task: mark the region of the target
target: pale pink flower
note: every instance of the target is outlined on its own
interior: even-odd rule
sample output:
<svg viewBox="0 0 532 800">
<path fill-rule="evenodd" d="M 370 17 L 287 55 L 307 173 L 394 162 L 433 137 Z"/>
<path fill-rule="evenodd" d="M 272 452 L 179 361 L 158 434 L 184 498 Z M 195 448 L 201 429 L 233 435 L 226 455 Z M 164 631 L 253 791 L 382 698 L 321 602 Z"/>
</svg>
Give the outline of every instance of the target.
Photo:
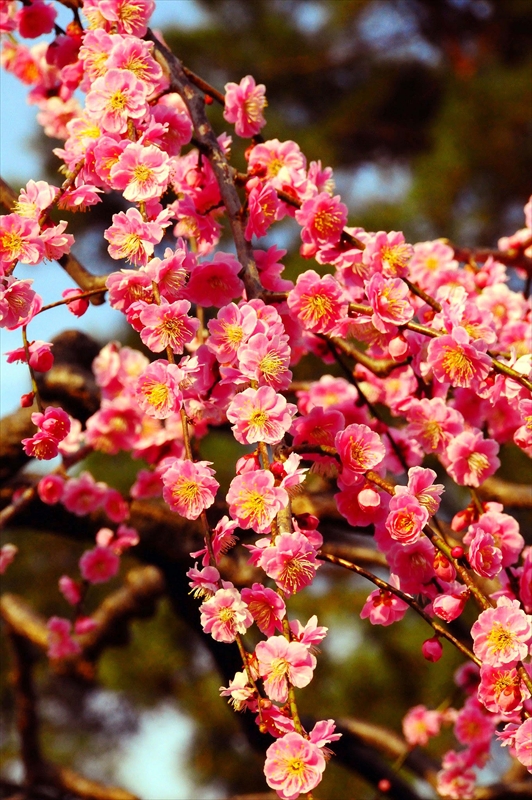
<svg viewBox="0 0 532 800">
<path fill-rule="evenodd" d="M 241 80 L 239 84 L 230 82 L 225 85 L 225 100 L 223 116 L 226 121 L 235 124 L 235 131 L 237 135 L 246 138 L 256 135 L 266 123 L 263 115 L 263 111 L 267 104 L 265 93 L 265 85 L 256 83 L 252 76 L 248 75 Z"/>
<path fill-rule="evenodd" d="M 96 79 L 86 97 L 86 108 L 92 118 L 96 120 L 103 130 L 108 133 L 118 133 L 122 134 L 127 132 L 128 119 L 140 120 L 147 113 L 148 107 L 146 99 L 147 89 L 146 84 L 136 78 L 134 74 L 125 70 L 111 69 L 102 76 Z"/>
<path fill-rule="evenodd" d="M 286 399 L 269 386 L 262 386 L 258 389 L 250 388 L 236 395 L 227 409 L 227 418 L 233 424 L 232 429 L 235 437 L 241 444 L 249 444 L 262 441 L 268 444 L 276 444 L 281 440 L 292 424 L 292 418 L 296 410 L 295 405 L 287 403 Z"/>
<path fill-rule="evenodd" d="M 244 634 L 253 623 L 253 618 L 246 604 L 242 601 L 239 591 L 234 587 L 218 589 L 213 597 L 203 603 L 200 607 L 202 625 L 205 633 L 210 633 L 216 641 L 228 643 L 235 641 L 237 634 Z"/>
<path fill-rule="evenodd" d="M 13 210 L 20 216 L 29 218 L 38 221 L 41 213 L 51 205 L 54 201 L 59 189 L 45 181 L 39 181 L 29 180 L 24 189 L 21 189 L 18 199 Z"/>
<path fill-rule="evenodd" d="M 273 636 L 276 630 L 282 632 L 283 628 L 282 620 L 286 615 L 286 606 L 284 600 L 272 589 L 266 588 L 259 583 L 254 583 L 252 588 L 244 588 L 241 593 L 242 599 L 247 605 L 249 610 L 261 632 L 265 635 L 269 637 Z"/>
<path fill-rule="evenodd" d="M 219 310 L 216 319 L 208 321 L 207 325 L 210 335 L 206 345 L 215 354 L 218 361 L 223 364 L 235 361 L 239 347 L 254 333 L 257 323 L 257 315 L 255 309 L 247 303 L 238 308 L 234 303 L 230 303 Z"/>
<path fill-rule="evenodd" d="M 312 583 L 320 563 L 316 558 L 316 553 L 308 538 L 299 532 L 293 533 L 283 532 L 277 536 L 271 546 L 264 548 L 260 558 L 258 564 L 277 584 L 288 596 L 295 593 Z"/>
<path fill-rule="evenodd" d="M 298 277 L 294 289 L 290 291 L 287 300 L 288 306 L 292 314 L 297 318 L 304 330 L 316 333 L 331 333 L 342 318 L 347 315 L 348 304 L 342 289 L 338 283 L 332 276 L 328 275 L 321 277 L 313 270 L 307 270 Z"/>
<path fill-rule="evenodd" d="M 413 253 L 413 247 L 405 242 L 404 233 L 394 231 L 388 232 L 380 231 L 373 234 L 365 234 L 364 239 L 365 248 L 362 254 L 363 263 L 367 265 L 371 273 L 381 273 L 390 278 L 399 278 L 408 275 L 408 265 Z"/>
<path fill-rule="evenodd" d="M 153 145 L 144 146 L 137 142 L 130 142 L 119 157 L 117 162 L 110 170 L 109 177 L 114 188 L 121 190 L 125 199 L 137 203 L 161 196 L 167 189 L 169 178 L 169 159 L 167 154 Z"/>
<path fill-rule="evenodd" d="M 405 410 L 405 416 L 409 423 L 406 429 L 408 435 L 419 442 L 426 452 L 442 453 L 454 437 L 464 430 L 464 421 L 462 415 L 456 410 L 451 407 L 441 398 L 434 398 L 412 399 Z"/>
<path fill-rule="evenodd" d="M 450 622 L 458 617 L 462 612 L 470 595 L 469 589 L 462 584 L 456 581 L 451 581 L 445 592 L 442 592 L 433 600 L 432 607 L 434 614 L 445 621 Z"/>
<path fill-rule="evenodd" d="M 108 251 L 113 259 L 125 259 L 137 266 L 147 265 L 148 257 L 154 253 L 154 245 L 159 243 L 163 236 L 163 228 L 157 221 L 145 222 L 137 208 L 130 208 L 125 212 L 120 212 L 112 216 L 112 225 L 103 233 L 109 244 Z"/>
<path fill-rule="evenodd" d="M 240 372 L 249 379 L 257 381 L 260 386 L 269 386 L 278 391 L 286 390 L 290 384 L 292 377 L 292 372 L 288 369 L 290 362 L 290 349 L 287 336 L 281 335 L 270 336 L 262 333 L 256 333 L 239 349 L 238 354 Z M 234 381 L 234 377 L 229 378 L 226 367 L 221 367 L 221 374 L 224 375 L 224 380 Z"/>
<path fill-rule="evenodd" d="M 209 465 L 213 462 L 205 461 L 194 462 L 187 459 L 175 459 L 170 467 L 165 470 L 162 475 L 163 485 L 163 497 L 171 509 L 182 516 L 192 520 L 197 519 L 203 511 L 214 503 L 215 496 L 220 484 L 213 478 L 215 472 Z"/>
<path fill-rule="evenodd" d="M 68 189 L 60 198 L 57 204 L 58 208 L 65 209 L 74 212 L 83 212 L 89 207 L 101 202 L 101 197 L 102 189 L 88 184 L 84 184 L 73 188 Z M 60 224 L 66 225 L 65 222 Z"/>
<path fill-rule="evenodd" d="M 480 667 L 480 683 L 478 689 L 478 697 L 487 710 L 495 714 L 505 714 L 522 709 L 523 702 L 530 697 L 530 693 L 515 668 L 496 668 L 485 664 Z"/>
<path fill-rule="evenodd" d="M 177 365 L 168 363 L 164 358 L 151 363 L 138 379 L 135 389 L 137 399 L 142 410 L 150 416 L 160 419 L 165 419 L 180 409 L 182 400 L 182 393 L 179 386 L 183 373 Z"/>
<path fill-rule="evenodd" d="M 19 549 L 15 545 L 10 543 L 5 543 L 0 549 L 0 574 L 4 574 L 9 566 L 13 561 Z"/>
<path fill-rule="evenodd" d="M 314 669 L 316 665 L 316 658 L 311 654 L 306 646 L 298 642 L 289 642 L 282 636 L 274 636 L 258 643 L 255 650 L 258 662 L 259 673 L 264 682 L 265 692 L 272 701 L 283 703 L 288 700 L 288 683 L 299 688 L 307 686 L 312 679 Z"/>
<path fill-rule="evenodd" d="M 408 744 L 412 747 L 417 745 L 422 746 L 426 746 L 430 738 L 439 734 L 443 716 L 440 711 L 430 710 L 423 705 L 417 705 L 410 709 L 405 716 L 402 723 L 403 730 L 403 734 Z"/>
<path fill-rule="evenodd" d="M 519 727 L 515 734 L 515 751 L 517 759 L 526 767 L 528 771 L 532 773 L 532 718 L 529 718 Z"/>
<path fill-rule="evenodd" d="M 431 339 L 427 349 L 427 362 L 437 380 L 458 387 L 470 388 L 476 390 L 491 370 L 492 364 L 490 357 L 486 353 L 486 343 L 482 340 L 472 340 L 465 328 L 456 326 L 450 334 Z"/>
<path fill-rule="evenodd" d="M 416 497 L 421 506 L 426 508 L 430 516 L 433 516 L 438 510 L 440 503 L 440 497 L 445 487 L 441 484 L 434 484 L 434 481 L 437 476 L 434 470 L 417 466 L 413 466 L 408 471 L 408 483 L 406 487 L 399 485 L 395 487 L 395 495 L 410 494 Z"/>
<path fill-rule="evenodd" d="M 13 277 L 9 277 L 3 280 L 3 287 L 0 287 L 0 328 L 5 328 L 13 330 L 29 323 L 42 307 L 42 298 L 31 287 L 33 280 L 29 279 L 20 280 Z"/>
<path fill-rule="evenodd" d="M 237 274 L 242 270 L 242 266 L 235 256 L 217 251 L 212 261 L 199 263 L 190 270 L 190 278 L 186 286 L 184 294 L 191 302 L 207 307 L 211 306 L 220 307 L 230 303 L 233 299 L 242 295 L 245 286 Z"/>
<path fill-rule="evenodd" d="M 219 687 L 221 697 L 225 696 L 229 698 L 228 702 L 234 707 L 235 711 L 241 711 L 252 705 L 251 701 L 253 700 L 256 694 L 255 689 L 249 685 L 247 673 L 244 671 L 235 673 L 234 679 L 230 681 L 228 687 Z"/>
<path fill-rule="evenodd" d="M 394 333 L 397 326 L 403 325 L 410 321 L 414 315 L 414 309 L 409 300 L 409 289 L 406 283 L 399 278 L 386 278 L 380 273 L 374 273 L 371 278 L 366 284 L 366 292 L 369 302 L 373 309 L 371 320 L 376 329 L 382 333 Z"/>
<path fill-rule="evenodd" d="M 511 600 L 503 596 L 498 598 L 496 608 L 491 608 L 482 612 L 472 627 L 471 632 L 473 639 L 473 650 L 476 656 L 485 663 L 493 667 L 512 667 L 520 660 L 525 659 L 529 652 L 529 645 L 532 640 L 532 617 L 526 614 L 521 608 L 518 600 Z"/>
<path fill-rule="evenodd" d="M 475 794 L 476 773 L 471 769 L 467 751 L 463 751 L 459 753 L 452 751 L 448 751 L 445 755 L 442 762 L 444 768 L 437 773 L 437 791 L 443 797 L 448 797 L 452 800 L 472 800 Z"/>
<path fill-rule="evenodd" d="M 111 548 L 98 546 L 92 550 L 85 551 L 79 562 L 80 571 L 83 579 L 91 583 L 95 583 L 106 582 L 116 575 L 118 571 L 120 561 L 118 556 Z"/>
<path fill-rule="evenodd" d="M 139 544 L 140 538 L 136 529 L 120 523 L 115 533 L 110 528 L 101 528 L 96 535 L 96 543 L 101 546 L 111 548 L 116 555 L 120 555 L 126 550 Z M 109 497 L 109 493 L 114 493 L 116 490 L 109 490 L 107 497 Z"/>
<path fill-rule="evenodd" d="M 389 513 L 385 523 L 387 531 L 393 539 L 403 544 L 410 544 L 418 540 L 422 533 L 423 528 L 429 519 L 429 514 L 426 508 L 421 505 L 415 496 L 408 494 L 397 494 L 390 499 L 389 509 Z"/>
<path fill-rule="evenodd" d="M 354 483 L 358 476 L 376 467 L 383 459 L 386 451 L 379 435 L 373 431 L 366 425 L 353 424 L 347 426 L 344 430 L 336 434 L 335 441 L 335 446 L 339 454 L 343 466 L 342 477 L 345 483 Z"/>
<path fill-rule="evenodd" d="M 289 624 L 291 633 L 293 639 L 302 643 L 308 647 L 311 652 L 323 641 L 329 629 L 325 626 L 318 625 L 318 619 L 316 615 L 312 615 L 304 626 L 298 619 L 291 619 Z"/>
<path fill-rule="evenodd" d="M 121 450 L 130 450 L 134 446 L 141 431 L 142 420 L 140 411 L 134 402 L 133 397 L 125 393 L 111 400 L 103 400 L 100 409 L 87 420 L 85 435 L 86 442 L 96 449 L 111 455 L 117 454 Z"/>
<path fill-rule="evenodd" d="M 264 177 L 275 189 L 282 189 L 284 185 L 300 181 L 305 179 L 306 159 L 297 143 L 290 141 L 281 142 L 277 139 L 271 139 L 254 147 L 249 154 L 248 159 L 250 173 L 259 177 Z"/>
<path fill-rule="evenodd" d="M 324 756 L 320 748 L 296 732 L 289 732 L 274 742 L 267 750 L 264 771 L 268 786 L 276 791 L 281 800 L 295 800 L 302 794 L 312 791 L 321 781 L 326 764 Z"/>
<path fill-rule="evenodd" d="M 54 616 L 49 619 L 47 623 L 48 635 L 48 655 L 50 659 L 61 659 L 77 655 L 82 651 L 78 643 L 72 639 L 71 635 L 72 623 L 66 619 Z"/>
<path fill-rule="evenodd" d="M 215 567 L 207 565 L 203 569 L 199 570 L 195 566 L 187 571 L 187 577 L 190 578 L 189 585 L 191 588 L 191 593 L 196 597 L 204 597 L 208 599 L 213 596 L 220 587 L 220 573 Z"/>
<path fill-rule="evenodd" d="M 477 487 L 485 480 L 493 475 L 500 466 L 500 461 L 497 455 L 500 446 L 494 439 L 484 439 L 482 432 L 467 430 L 455 437 L 448 446 L 445 454 L 450 463 L 447 468 L 450 475 L 458 484 L 463 485 Z"/>
<path fill-rule="evenodd" d="M 212 531 L 212 539 L 211 543 L 212 549 L 216 563 L 218 563 L 221 556 L 228 552 L 237 542 L 239 538 L 234 535 L 234 531 L 238 526 L 237 522 L 229 519 L 228 515 L 224 515 L 216 525 Z M 210 554 L 209 549 L 205 543 L 205 547 L 200 550 L 191 552 L 191 557 L 196 558 L 203 557 L 203 565 L 206 566 L 210 563 Z"/>
<path fill-rule="evenodd" d="M 90 5 L 97 5 L 98 11 L 105 20 L 116 25 L 116 29 L 119 34 L 126 34 L 141 38 L 146 34 L 148 21 L 155 8 L 155 4 L 154 0 L 98 0 L 95 4 L 94 1 Z M 83 10 L 85 14 L 88 3 L 85 2 Z"/>
<path fill-rule="evenodd" d="M 152 94 L 157 88 L 162 88 L 164 83 L 162 68 L 153 56 L 153 42 L 148 42 L 132 36 L 120 37 L 120 42 L 115 42 L 119 37 L 113 37 L 113 45 L 106 64 L 107 69 L 118 69 L 129 70 L 140 80 L 146 84 L 148 95 Z M 87 37 L 85 36 L 84 45 Z"/>
<path fill-rule="evenodd" d="M 273 474 L 268 470 L 258 470 L 235 476 L 231 482 L 227 497 L 231 516 L 245 529 L 251 528 L 258 533 L 268 532 L 276 514 L 287 505 L 289 498 L 286 490 L 274 486 L 275 480 Z"/>
<path fill-rule="evenodd" d="M 187 300 L 181 300 L 170 303 L 161 299 L 161 305 L 154 304 L 148 305 L 140 312 L 140 320 L 142 324 L 141 338 L 145 345 L 155 352 L 160 352 L 169 347 L 176 354 L 183 354 L 184 346 L 193 340 L 200 325 L 200 321 L 187 315 L 191 305 Z"/>
<path fill-rule="evenodd" d="M 502 558 L 502 568 L 512 566 L 517 560 L 525 544 L 524 539 L 519 530 L 519 524 L 516 519 L 508 514 L 502 513 L 503 505 L 496 503 L 488 503 L 486 507 L 486 511 L 479 517 L 478 521 L 472 524 L 469 528 L 463 539 L 464 544 L 470 544 L 476 534 L 480 531 L 491 535 L 495 546 L 500 550 Z"/>
</svg>

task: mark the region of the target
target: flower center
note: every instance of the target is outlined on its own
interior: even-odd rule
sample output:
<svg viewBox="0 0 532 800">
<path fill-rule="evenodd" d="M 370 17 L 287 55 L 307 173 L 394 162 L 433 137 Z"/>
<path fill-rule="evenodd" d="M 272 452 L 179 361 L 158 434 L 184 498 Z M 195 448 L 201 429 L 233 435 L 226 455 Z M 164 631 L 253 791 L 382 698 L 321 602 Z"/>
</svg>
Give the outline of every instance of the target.
<svg viewBox="0 0 532 800">
<path fill-rule="evenodd" d="M 486 455 L 479 453 L 475 452 L 468 456 L 467 461 L 469 468 L 476 473 L 480 473 L 485 470 L 489 467 L 489 461 Z"/>
<path fill-rule="evenodd" d="M 283 658 L 279 657 L 271 660 L 271 672 L 277 679 L 287 674 L 289 666 L 288 662 Z"/>
<path fill-rule="evenodd" d="M 514 636 L 512 632 L 500 625 L 496 625 L 490 632 L 487 637 L 490 647 L 495 653 L 498 653 L 513 645 L 514 641 Z"/>
<path fill-rule="evenodd" d="M 172 496 L 179 500 L 188 505 L 189 505 L 195 502 L 199 494 L 199 487 L 196 481 L 183 479 L 176 486 L 172 491 Z"/>
<path fill-rule="evenodd" d="M 167 404 L 169 399 L 169 389 L 167 385 L 162 383 L 154 383 L 149 384 L 144 388 L 144 392 L 147 402 L 151 405 L 160 410 L 163 406 Z"/>
<path fill-rule="evenodd" d="M 321 237 L 326 238 L 336 233 L 337 233 L 339 225 L 341 221 L 341 213 L 337 210 L 322 209 L 317 212 L 313 221 L 313 228 L 319 233 Z"/>
<path fill-rule="evenodd" d="M 453 348 L 448 346 L 443 349 L 446 351 L 442 361 L 442 365 L 445 372 L 448 376 L 453 377 L 462 384 L 468 384 L 473 374 L 473 370 L 471 362 L 461 348 Z"/>
<path fill-rule="evenodd" d="M 283 368 L 283 361 L 277 353 L 271 352 L 266 355 L 260 362 L 258 366 L 260 370 L 266 378 L 275 378 Z"/>
<path fill-rule="evenodd" d="M 123 92 L 119 90 L 112 95 L 109 100 L 109 107 L 114 111 L 123 111 L 127 106 L 127 96 Z"/>
<path fill-rule="evenodd" d="M 410 258 L 410 247 L 406 244 L 400 244 L 389 247 L 390 246 L 385 246 L 382 250 L 381 255 L 382 261 L 386 263 L 388 270 L 392 275 L 396 275 L 405 268 Z M 429 269 L 433 269 L 435 267 L 429 267 Z"/>
<path fill-rule="evenodd" d="M 326 295 L 317 294 L 315 295 L 304 295 L 302 298 L 303 303 L 302 316 L 305 321 L 313 321 L 314 323 L 324 317 L 330 317 L 333 310 L 333 305 L 330 298 Z"/>
<path fill-rule="evenodd" d="M 137 182 L 142 183 L 148 181 L 152 175 L 152 170 L 145 165 L 139 164 L 134 168 L 133 173 L 133 177 Z"/>
<path fill-rule="evenodd" d="M 14 260 L 18 255 L 22 249 L 23 245 L 23 240 L 20 234 L 15 232 L 5 232 L 1 239 L 2 246 L 10 255 L 10 259 Z"/>
</svg>

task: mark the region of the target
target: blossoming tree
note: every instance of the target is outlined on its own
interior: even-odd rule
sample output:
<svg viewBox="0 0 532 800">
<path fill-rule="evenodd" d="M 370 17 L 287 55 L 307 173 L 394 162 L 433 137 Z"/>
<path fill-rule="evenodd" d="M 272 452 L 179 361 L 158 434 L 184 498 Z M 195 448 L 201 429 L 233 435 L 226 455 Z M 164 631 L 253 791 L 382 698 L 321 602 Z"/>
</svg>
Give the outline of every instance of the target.
<svg viewBox="0 0 532 800">
<path fill-rule="evenodd" d="M 2 65 L 28 85 L 46 133 L 65 142 L 56 151 L 64 181 L 31 180 L 18 193 L 2 182 L 0 322 L 4 329 L 21 331 L 21 344 L 6 359 L 26 363 L 33 386 L 6 425 L 1 518 L 3 528 L 30 524 L 93 543 L 82 553 L 75 573 L 62 575 L 57 588 L 57 613 L 44 620 L 18 596 L 3 594 L 0 609 L 11 645 L 25 791 L 66 793 L 77 797 L 132 798 L 127 792 L 92 782 L 45 759 L 39 739 L 30 647 L 47 654 L 51 669 L 93 677 L 99 657 L 133 618 L 145 615 L 163 593 L 191 607 L 225 678 L 220 692 L 261 737 L 265 783 L 283 800 L 320 797 L 319 785 L 331 756 L 364 776 L 386 797 L 419 798 L 401 771 L 410 753 L 449 726 L 456 744 L 440 750 L 438 768 L 406 764 L 442 798 L 519 797 L 531 789 L 525 773 L 532 770 L 532 553 L 511 513 L 517 489 L 499 480 L 501 445 L 510 443 L 532 457 L 531 329 L 528 293 L 532 271 L 532 200 L 524 208 L 524 227 L 501 241 L 497 250 L 466 251 L 441 240 L 409 244 L 401 232 L 369 231 L 349 224 L 347 207 L 335 193 L 331 167 L 308 161 L 296 142 L 263 137 L 267 91 L 249 75 L 219 91 L 191 72 L 149 27 L 154 0 L 60 0 L 72 15 L 65 31 L 56 24 L 56 7 L 43 0 L 1 0 Z M 445 645 L 461 653 L 455 703 L 433 709 L 417 705 L 406 714 L 394 768 L 353 756 L 362 733 L 336 724 L 321 707 L 310 721 L 297 709 L 301 690 L 309 692 L 327 630 L 314 615 L 301 621 L 291 609 L 296 595 L 310 587 L 324 562 L 362 576 L 374 585 L 360 614 L 374 626 L 398 625 L 407 612 L 420 616 L 429 631 L 418 657 L 437 662 Z M 76 316 L 107 301 L 138 334 L 138 349 L 110 341 L 87 357 L 74 337 L 66 379 L 54 374 L 66 339 L 48 343 L 32 339 L 32 319 L 64 303 Z M 109 221 L 103 236 L 116 269 L 103 278 L 93 274 L 75 257 L 75 238 L 56 211 L 85 211 L 112 192 L 124 205 Z M 57 259 L 77 286 L 47 306 L 17 267 Z M 114 455 L 129 452 L 136 474 L 127 496 L 94 477 L 86 459 L 94 452 Z M 202 457 L 202 441 L 215 430 L 230 430 L 240 450 L 228 487 L 221 489 L 218 464 Z M 301 233 L 300 255 L 310 263 L 293 282 L 283 276 L 283 252 L 273 242 L 276 224 L 288 217 Z M 516 764 L 503 786 L 477 790 L 476 781 L 495 740 L 507 746 Z M 118 576 L 125 551 L 143 564 L 95 608 L 87 600 L 94 586 Z M 313 381 L 294 381 L 293 370 L 310 352 L 324 367 Z M 231 163 L 231 134 L 248 140 L 245 173 Z M 335 541 L 330 520 L 366 537 L 366 547 Z M 208 118 L 211 103 L 221 103 L 228 131 L 215 131 Z M 18 550 L 8 541 L 0 549 L 0 572 L 7 571 Z M 36 479 L 21 469 L 33 459 L 55 462 Z M 44 46 L 25 42 L 48 33 Z"/>
</svg>

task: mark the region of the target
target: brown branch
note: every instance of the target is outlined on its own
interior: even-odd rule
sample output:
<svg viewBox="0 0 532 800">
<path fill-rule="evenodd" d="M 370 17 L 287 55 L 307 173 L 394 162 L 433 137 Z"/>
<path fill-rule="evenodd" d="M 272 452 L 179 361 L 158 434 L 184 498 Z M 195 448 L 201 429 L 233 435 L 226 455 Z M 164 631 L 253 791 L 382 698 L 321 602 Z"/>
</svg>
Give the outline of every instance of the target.
<svg viewBox="0 0 532 800">
<path fill-rule="evenodd" d="M 105 302 L 106 282 L 106 276 L 96 276 L 89 272 L 74 255 L 70 253 L 60 257 L 57 261 L 60 265 L 81 289 L 85 291 L 101 290 L 99 294 L 92 294 L 89 299 L 93 305 L 100 305 Z M 0 176 L 0 205 L 3 205 L 11 213 L 18 199 L 18 196 L 11 187 Z M 81 7 L 81 4 L 78 5 L 77 0 L 70 0 L 70 4 L 61 0 L 64 5 L 68 5 L 71 8 Z M 46 215 L 45 221 L 50 221 L 50 217 Z"/>
<path fill-rule="evenodd" d="M 484 501 L 497 501 L 508 507 L 515 508 L 532 508 L 532 486 L 525 484 L 517 484 L 509 482 L 499 478 L 492 477 L 485 480 L 482 484 L 476 491 Z"/>
<path fill-rule="evenodd" d="M 256 265 L 253 257 L 251 243 L 245 239 L 240 199 L 234 183 L 234 171 L 229 164 L 212 128 L 205 111 L 205 101 L 203 95 L 187 76 L 179 59 L 164 45 L 156 38 L 149 28 L 145 38 L 154 43 L 154 55 L 170 78 L 170 89 L 178 93 L 185 102 L 194 126 L 194 134 L 202 150 L 209 160 L 217 181 L 228 218 L 235 244 L 238 259 L 242 266 L 241 277 L 244 282 L 248 299 L 261 296 L 263 291 Z"/>
<path fill-rule="evenodd" d="M 456 260 L 467 263 L 484 262 L 492 257 L 497 261 L 508 266 L 521 268 L 525 270 L 529 275 L 532 274 L 532 258 L 525 255 L 525 250 L 532 246 L 532 238 L 527 241 L 522 243 L 517 247 L 508 251 L 503 251 L 495 249 L 485 249 L 463 248 L 448 243 L 453 249 Z"/>
</svg>

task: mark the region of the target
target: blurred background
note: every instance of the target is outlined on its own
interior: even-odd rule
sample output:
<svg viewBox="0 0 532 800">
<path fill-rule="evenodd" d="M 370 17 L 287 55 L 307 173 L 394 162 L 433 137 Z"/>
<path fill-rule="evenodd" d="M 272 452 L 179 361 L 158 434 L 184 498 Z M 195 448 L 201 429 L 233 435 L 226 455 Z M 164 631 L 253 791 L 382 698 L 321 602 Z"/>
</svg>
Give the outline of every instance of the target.
<svg viewBox="0 0 532 800">
<path fill-rule="evenodd" d="M 444 236 L 460 246 L 496 245 L 498 237 L 524 226 L 523 207 L 530 193 L 532 169 L 532 4 L 525 0 L 158 0 L 153 25 L 188 67 L 218 88 L 249 74 L 266 85 L 268 101 L 264 138 L 295 139 L 308 158 L 333 167 L 337 190 L 350 208 L 350 223 L 371 230 L 402 230 L 410 243 Z M 57 762 L 72 765 L 91 777 L 118 783 L 149 800 L 208 800 L 263 789 L 262 759 L 250 750 L 235 715 L 217 695 L 220 679 L 200 639 L 162 602 L 154 619 L 133 623 L 131 644 L 109 650 L 100 662 L 100 688 L 86 688 L 39 668 L 39 688 L 47 754 Z M 387 725 L 399 733 L 401 717 L 410 706 L 422 702 L 434 707 L 454 693 L 452 674 L 459 660 L 449 648 L 437 666 L 421 661 L 418 650 L 428 631 L 410 612 L 400 626 L 377 630 L 357 617 L 372 586 L 324 566 L 313 588 L 290 605 L 304 623 L 312 613 L 329 628 L 312 687 L 300 693 L 303 712 L 321 717 L 350 716 Z M 18 543 L 21 553 L 3 580 L 3 589 L 22 593 L 42 614 L 68 614 L 55 587 L 61 574 L 74 572 L 83 544 L 76 549 L 56 536 L 18 530 L 2 540 Z M 59 182 L 52 143 L 37 132 L 34 107 L 25 107 L 25 91 L 12 76 L 2 74 L 2 176 L 17 190 L 30 178 Z M 78 258 L 95 272 L 106 273 L 117 267 L 108 257 L 100 235 L 120 203 L 108 196 L 88 214 L 72 219 Z M 79 322 L 66 312 L 38 317 L 32 325 L 32 337 L 47 340 L 66 326 L 134 343 L 115 312 L 92 307 Z M 1 775 L 15 779 L 20 776 L 8 678 L 9 660 L 1 645 Z M 346 784 L 353 799 L 370 800 L 375 794 L 332 760 L 319 796 L 344 800 Z M 21 270 L 50 303 L 69 283 L 58 265 Z M 2 415 L 13 410 L 26 386 L 25 371 L 2 365 Z M 91 464 L 98 477 L 126 492 L 133 476 L 131 464 L 101 459 Z M 302 266 L 297 231 L 288 223 L 273 231 L 271 243 L 288 249 L 287 268 L 292 275 Z M 245 143 L 234 137 L 233 163 L 243 169 Z M 2 333 L 2 352 L 19 345 L 19 331 Z M 215 104 L 208 110 L 218 133 L 227 127 Z M 206 442 L 213 456 L 231 444 Z"/>
</svg>

